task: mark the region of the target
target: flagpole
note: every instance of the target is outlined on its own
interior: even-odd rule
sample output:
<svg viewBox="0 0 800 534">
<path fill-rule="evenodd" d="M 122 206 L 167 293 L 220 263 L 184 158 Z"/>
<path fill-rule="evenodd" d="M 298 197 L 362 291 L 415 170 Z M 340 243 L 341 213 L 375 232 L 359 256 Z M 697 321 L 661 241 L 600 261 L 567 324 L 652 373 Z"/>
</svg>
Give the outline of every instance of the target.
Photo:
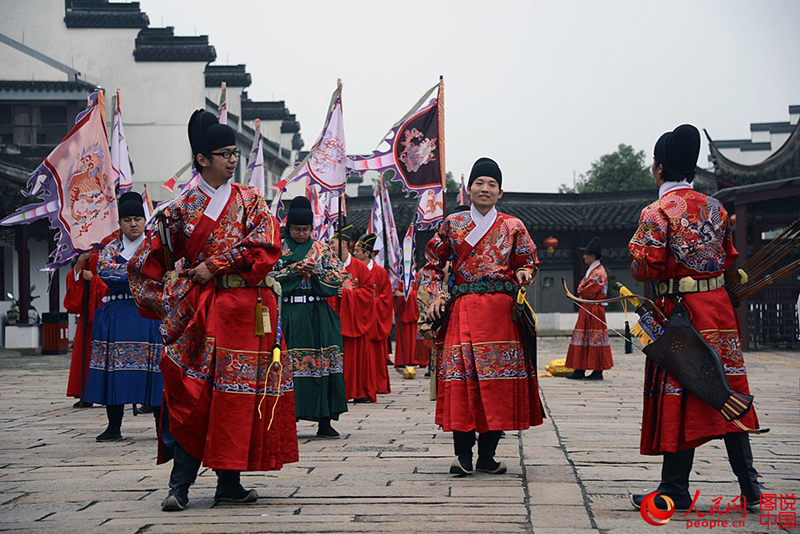
<svg viewBox="0 0 800 534">
<path fill-rule="evenodd" d="M 447 191 L 446 182 L 445 143 L 445 126 L 444 103 L 444 85 L 443 76 L 440 74 L 437 98 L 437 106 L 439 153 L 439 161 L 440 173 L 442 184 L 442 201 L 443 199 L 442 209 L 443 217 L 447 216 L 446 201 L 446 195 Z"/>
</svg>

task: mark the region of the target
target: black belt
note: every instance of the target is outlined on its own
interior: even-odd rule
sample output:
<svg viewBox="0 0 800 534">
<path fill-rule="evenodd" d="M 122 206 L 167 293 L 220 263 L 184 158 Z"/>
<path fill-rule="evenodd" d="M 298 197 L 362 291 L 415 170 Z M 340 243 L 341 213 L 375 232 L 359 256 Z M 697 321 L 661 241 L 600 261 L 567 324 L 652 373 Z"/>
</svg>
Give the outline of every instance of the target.
<svg viewBox="0 0 800 534">
<path fill-rule="evenodd" d="M 282 297 L 282 303 L 305 303 L 310 302 L 321 301 L 325 299 L 319 296 L 311 295 L 301 295 L 297 296 L 286 296 Z"/>
<path fill-rule="evenodd" d="M 477 282 L 465 283 L 454 286 L 451 292 L 453 297 L 458 297 L 469 294 L 498 293 L 504 293 L 513 296 L 517 289 L 516 285 L 511 282 L 505 281 L 475 281 Z"/>
</svg>

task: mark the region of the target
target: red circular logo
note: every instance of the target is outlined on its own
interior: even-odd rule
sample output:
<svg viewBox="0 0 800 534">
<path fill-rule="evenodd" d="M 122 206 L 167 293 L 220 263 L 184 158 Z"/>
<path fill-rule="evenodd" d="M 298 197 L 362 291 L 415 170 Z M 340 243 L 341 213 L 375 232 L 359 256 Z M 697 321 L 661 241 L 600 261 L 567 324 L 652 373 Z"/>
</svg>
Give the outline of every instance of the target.
<svg viewBox="0 0 800 534">
<path fill-rule="evenodd" d="M 655 497 L 659 495 L 659 492 L 652 492 L 645 497 L 640 506 L 640 512 L 644 520 L 649 524 L 655 526 L 661 526 L 668 523 L 675 511 L 675 506 L 673 500 L 664 494 L 662 497 L 667 504 L 667 510 L 662 510 L 657 507 L 654 502 Z"/>
</svg>

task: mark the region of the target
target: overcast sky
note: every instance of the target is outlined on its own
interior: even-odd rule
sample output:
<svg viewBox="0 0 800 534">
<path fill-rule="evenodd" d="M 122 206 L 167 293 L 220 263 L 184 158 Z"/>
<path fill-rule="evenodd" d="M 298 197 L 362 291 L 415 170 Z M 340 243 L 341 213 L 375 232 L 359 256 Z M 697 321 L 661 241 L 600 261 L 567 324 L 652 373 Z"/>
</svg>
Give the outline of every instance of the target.
<svg viewBox="0 0 800 534">
<path fill-rule="evenodd" d="M 343 81 L 344 120 L 348 153 L 370 153 L 392 124 L 443 74 L 446 86 L 446 166 L 458 178 L 481 155 L 495 158 L 503 171 L 505 191 L 552 192 L 588 170 L 591 163 L 624 142 L 652 157 L 652 147 L 660 134 L 686 121 L 708 130 L 713 139 L 750 138 L 749 123 L 788 121 L 788 105 L 800 104 L 800 1 L 681 0 L 663 1 L 473 1 L 407 0 L 403 2 L 360 1 L 140 0 L 141 7 L 150 17 L 151 27 L 174 26 L 178 35 L 208 35 L 217 53 L 217 64 L 245 64 L 254 83 L 247 89 L 252 100 L 283 100 L 300 122 L 306 150 L 312 145 L 322 127 L 329 98 L 339 76 Z M 707 145 L 704 139 L 700 165 L 706 166 Z"/>
</svg>

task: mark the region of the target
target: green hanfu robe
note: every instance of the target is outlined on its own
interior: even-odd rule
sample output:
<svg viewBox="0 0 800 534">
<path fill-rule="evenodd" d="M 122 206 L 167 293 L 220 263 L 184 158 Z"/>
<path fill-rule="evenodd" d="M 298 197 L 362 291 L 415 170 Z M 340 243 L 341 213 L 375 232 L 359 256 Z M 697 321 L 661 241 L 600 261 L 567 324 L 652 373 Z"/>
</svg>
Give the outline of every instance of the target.
<svg viewBox="0 0 800 534">
<path fill-rule="evenodd" d="M 338 419 L 339 414 L 347 412 L 343 367 L 342 333 L 340 319 L 325 299 L 336 295 L 346 275 L 343 265 L 328 245 L 310 238 L 302 243 L 298 243 L 288 236 L 283 240 L 281 261 L 277 269 L 270 274 L 282 285 L 282 312 L 281 325 L 293 367 L 296 415 L 300 419 L 315 421 L 325 418 Z M 311 260 L 314 264 L 314 273 L 305 279 L 299 273 L 299 266 Z"/>
</svg>

